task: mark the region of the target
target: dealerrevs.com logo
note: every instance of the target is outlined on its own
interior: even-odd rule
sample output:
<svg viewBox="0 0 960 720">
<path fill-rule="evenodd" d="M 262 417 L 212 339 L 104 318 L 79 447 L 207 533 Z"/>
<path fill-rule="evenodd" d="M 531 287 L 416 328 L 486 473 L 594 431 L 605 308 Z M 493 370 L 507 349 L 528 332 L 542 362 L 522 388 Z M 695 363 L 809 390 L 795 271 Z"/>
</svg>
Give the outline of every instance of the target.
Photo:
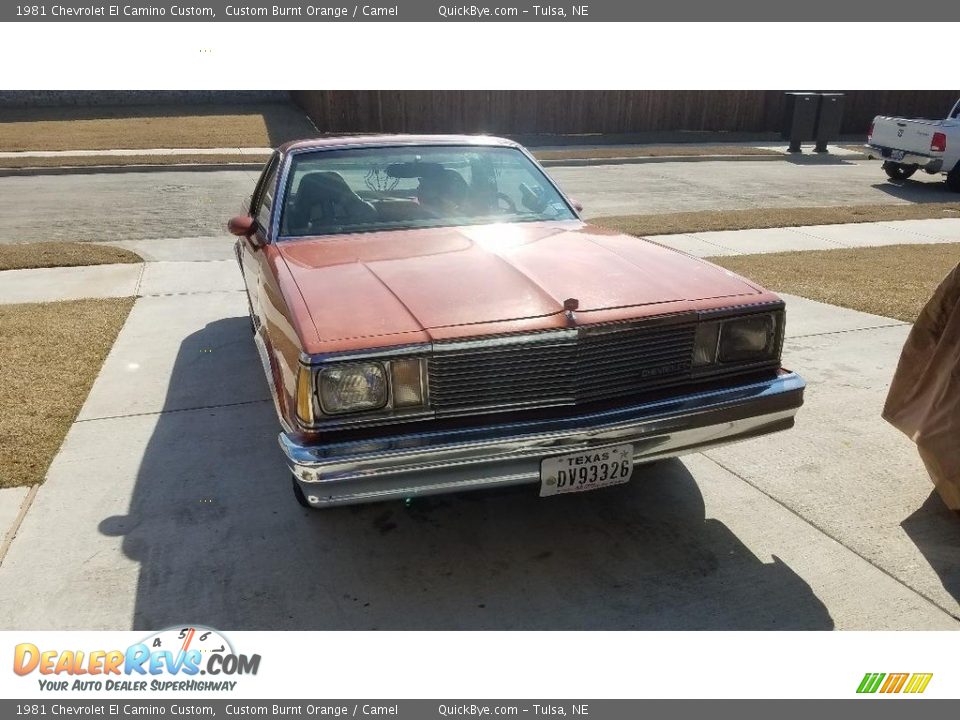
<svg viewBox="0 0 960 720">
<path fill-rule="evenodd" d="M 46 649 L 31 643 L 19 643 L 14 650 L 13 671 L 20 676 L 40 675 L 37 680 L 42 691 L 233 691 L 238 683 L 237 677 L 257 674 L 261 660 L 260 654 L 239 654 L 221 633 L 205 627 L 178 627 L 164 630 L 126 648 L 108 650 Z"/>
<path fill-rule="evenodd" d="M 864 675 L 857 689 L 857 694 L 871 694 L 875 693 L 888 694 L 920 694 L 924 692 L 933 677 L 932 673 L 868 673 Z"/>
</svg>

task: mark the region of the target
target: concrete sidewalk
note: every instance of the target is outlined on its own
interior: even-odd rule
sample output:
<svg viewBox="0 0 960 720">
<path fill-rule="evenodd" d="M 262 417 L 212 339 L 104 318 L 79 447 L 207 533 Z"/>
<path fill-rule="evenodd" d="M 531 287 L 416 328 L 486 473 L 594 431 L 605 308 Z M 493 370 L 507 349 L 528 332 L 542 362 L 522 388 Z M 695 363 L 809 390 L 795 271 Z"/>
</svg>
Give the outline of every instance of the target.
<svg viewBox="0 0 960 720">
<path fill-rule="evenodd" d="M 867 149 L 856 150 L 836 145 L 828 145 L 826 153 L 816 153 L 812 144 L 808 145 L 797 153 L 790 153 L 787 144 L 726 143 L 721 146 L 706 145 L 703 152 L 694 154 L 660 154 L 642 155 L 630 154 L 638 146 L 605 146 L 565 148 L 561 147 L 528 147 L 535 155 L 539 152 L 563 152 L 570 150 L 580 153 L 586 150 L 602 150 L 604 154 L 593 157 L 538 158 L 541 165 L 548 168 L 565 167 L 687 162 L 718 161 L 748 162 L 753 161 L 790 161 L 807 164 L 820 162 L 833 163 L 845 160 L 863 160 L 869 157 Z M 737 148 L 748 148 L 765 152 L 758 154 L 736 153 Z M 623 155 L 610 156 L 610 150 L 623 149 Z M 712 151 L 706 152 L 708 146 Z"/>
<path fill-rule="evenodd" d="M 85 298 L 99 298 L 235 291 L 243 291 L 243 283 L 233 252 L 234 238 L 228 237 L 163 239 L 161 240 L 118 241 L 110 244 L 135 251 L 147 262 L 143 263 L 0 271 L 0 304 L 61 301 Z"/>
<path fill-rule="evenodd" d="M 960 218 L 931 219 L 759 229 L 652 236 L 648 239 L 700 257 L 710 257 L 781 252 L 879 246 L 901 244 L 960 243 Z"/>
<path fill-rule="evenodd" d="M 527 146 L 533 152 L 566 153 L 562 157 L 538 159 L 544 167 L 572 167 L 675 162 L 793 160 L 799 162 L 830 162 L 868 158 L 866 148 L 860 151 L 837 145 L 828 145 L 826 153 L 816 153 L 810 144 L 799 153 L 789 153 L 787 145 L 741 142 L 727 143 L 677 143 L 666 145 Z M 265 162 L 272 152 L 273 148 L 221 147 L 217 148 L 165 148 L 40 151 L 0 151 L 0 163 L 7 161 L 26 161 L 28 163 L 0 168 L 0 172 L 7 175 L 30 174 L 58 174 L 91 170 L 101 165 L 105 171 L 124 159 L 136 158 L 139 165 L 159 170 L 198 168 L 216 165 L 219 157 L 224 167 L 236 166 L 238 155 L 250 159 L 242 164 L 254 167 Z M 52 166 L 46 163 L 30 165 L 29 160 L 60 159 L 62 164 Z M 703 148 L 700 152 L 664 152 L 665 148 Z M 85 160 L 90 158 L 103 159 L 95 164 L 72 165 L 71 161 Z M 171 164 L 169 158 L 206 158 Z M 762 152 L 749 154 L 737 151 L 742 147 Z M 596 156 L 580 156 L 592 150 L 603 151 Z M 638 149 L 652 154 L 637 154 Z M 623 154 L 610 155 L 618 150 Z"/>
<path fill-rule="evenodd" d="M 0 151 L 0 159 L 35 158 L 109 157 L 199 155 L 250 155 L 254 156 L 269 155 L 274 151 L 269 147 L 220 147 L 218 148 L 162 148 L 128 149 L 72 150 L 46 151 L 35 150 L 27 151 Z M 604 155 L 616 150 L 624 151 L 624 156 L 630 157 L 630 152 L 639 148 L 653 150 L 664 147 L 748 148 L 783 155 L 789 154 L 787 145 L 775 143 L 724 142 L 722 143 L 684 143 L 628 145 L 527 146 L 533 152 L 574 152 L 578 154 L 590 151 L 603 151 Z M 839 157 L 860 157 L 866 153 L 866 146 L 862 152 L 836 145 L 827 145 L 828 152 Z M 813 153 L 812 144 L 804 148 L 804 153 Z M 717 157 L 714 155 L 705 153 L 701 156 Z M 604 159 L 598 156 L 596 160 Z"/>
</svg>

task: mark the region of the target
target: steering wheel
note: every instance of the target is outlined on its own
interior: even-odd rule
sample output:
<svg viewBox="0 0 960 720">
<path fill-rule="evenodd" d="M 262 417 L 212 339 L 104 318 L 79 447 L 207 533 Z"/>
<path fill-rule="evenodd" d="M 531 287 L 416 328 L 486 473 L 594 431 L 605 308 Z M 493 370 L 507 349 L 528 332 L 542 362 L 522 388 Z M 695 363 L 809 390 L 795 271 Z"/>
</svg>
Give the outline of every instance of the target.
<svg viewBox="0 0 960 720">
<path fill-rule="evenodd" d="M 517 208 L 515 203 L 509 196 L 501 192 L 499 192 L 495 195 L 498 202 L 498 209 L 514 214 L 517 214 Z M 506 208 L 499 207 L 499 202 L 502 201 L 506 204 Z"/>
</svg>

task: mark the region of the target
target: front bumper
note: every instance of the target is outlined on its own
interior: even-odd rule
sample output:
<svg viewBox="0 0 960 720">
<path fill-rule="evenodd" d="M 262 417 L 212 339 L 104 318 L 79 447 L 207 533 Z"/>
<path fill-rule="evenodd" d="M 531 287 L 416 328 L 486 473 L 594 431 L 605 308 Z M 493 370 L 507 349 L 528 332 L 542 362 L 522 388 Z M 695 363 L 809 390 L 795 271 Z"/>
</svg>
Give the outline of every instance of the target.
<svg viewBox="0 0 960 720">
<path fill-rule="evenodd" d="M 278 438 L 293 473 L 311 506 L 342 505 L 539 482 L 541 461 L 544 457 L 618 444 L 633 443 L 635 462 L 647 462 L 702 450 L 709 447 L 790 428 L 803 401 L 804 380 L 797 374 L 781 370 L 774 379 L 679 396 L 627 407 L 566 418 L 498 424 L 465 429 L 389 435 L 373 440 L 307 445 L 297 444 L 284 432 Z"/>
</svg>

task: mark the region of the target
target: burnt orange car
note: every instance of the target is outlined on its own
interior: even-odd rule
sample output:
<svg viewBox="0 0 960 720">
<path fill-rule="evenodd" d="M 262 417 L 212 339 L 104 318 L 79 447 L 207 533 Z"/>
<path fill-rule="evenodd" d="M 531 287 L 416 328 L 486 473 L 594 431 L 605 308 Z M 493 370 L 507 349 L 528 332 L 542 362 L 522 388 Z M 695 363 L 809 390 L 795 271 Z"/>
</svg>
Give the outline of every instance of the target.
<svg viewBox="0 0 960 720">
<path fill-rule="evenodd" d="M 279 440 L 291 468 L 296 499 L 309 508 L 530 483 L 545 497 L 627 483 L 634 465 L 789 428 L 803 399 L 804 380 L 780 367 L 785 305 L 779 297 L 728 271 L 655 243 L 591 226 L 525 149 L 509 140 L 472 136 L 368 136 L 292 142 L 275 151 L 256 186 L 248 214 L 229 221 L 245 282 L 256 341 L 282 427 Z"/>
</svg>

